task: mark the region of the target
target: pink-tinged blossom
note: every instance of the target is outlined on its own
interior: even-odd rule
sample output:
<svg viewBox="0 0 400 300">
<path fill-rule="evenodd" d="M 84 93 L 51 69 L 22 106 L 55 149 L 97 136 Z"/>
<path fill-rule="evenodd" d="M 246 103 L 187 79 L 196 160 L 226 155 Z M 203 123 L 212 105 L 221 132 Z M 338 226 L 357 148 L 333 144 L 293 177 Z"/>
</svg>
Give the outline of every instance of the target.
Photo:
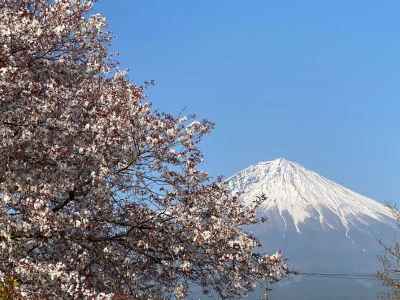
<svg viewBox="0 0 400 300">
<path fill-rule="evenodd" d="M 287 273 L 282 255 L 262 256 L 255 254 L 257 242 L 241 230 L 242 226 L 257 222 L 254 207 L 245 206 L 233 196 L 221 180 L 214 180 L 198 168 L 203 159 L 197 143 L 214 127 L 209 121 L 196 121 L 157 112 L 144 99 L 143 88 L 129 81 L 125 72 L 119 72 L 107 52 L 110 36 L 105 29 L 106 21 L 101 15 L 88 16 L 93 1 L 71 0 L 2 0 L 0 4 L 0 286 L 4 286 L 10 277 L 17 282 L 18 295 L 28 299 L 130 299 L 185 298 L 192 281 L 223 296 L 239 296 L 250 290 L 258 279 L 278 280 Z"/>
</svg>

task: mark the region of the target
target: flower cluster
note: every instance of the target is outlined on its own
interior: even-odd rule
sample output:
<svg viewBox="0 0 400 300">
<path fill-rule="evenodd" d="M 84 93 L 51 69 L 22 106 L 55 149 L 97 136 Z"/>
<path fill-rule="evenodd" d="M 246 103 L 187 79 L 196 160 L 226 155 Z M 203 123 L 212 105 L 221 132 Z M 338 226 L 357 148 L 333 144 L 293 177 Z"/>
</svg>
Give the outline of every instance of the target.
<svg viewBox="0 0 400 300">
<path fill-rule="evenodd" d="M 222 296 L 242 295 L 260 278 L 279 278 L 284 274 L 279 256 L 268 256 L 261 259 L 254 255 L 256 240 L 240 230 L 242 225 L 256 223 L 255 208 L 244 206 L 228 189 L 221 179 L 213 180 L 198 167 L 203 158 L 197 144 L 214 126 L 208 121 L 195 121 L 157 112 L 144 99 L 143 88 L 129 81 L 124 72 L 118 72 L 106 50 L 111 38 L 106 30 L 106 21 L 101 15 L 88 16 L 93 2 L 78 0 L 2 0 L 0 4 L 0 288 L 8 277 L 15 281 L 19 294 L 26 298 L 55 299 L 151 299 L 186 296 L 191 282 L 216 290 Z"/>
</svg>

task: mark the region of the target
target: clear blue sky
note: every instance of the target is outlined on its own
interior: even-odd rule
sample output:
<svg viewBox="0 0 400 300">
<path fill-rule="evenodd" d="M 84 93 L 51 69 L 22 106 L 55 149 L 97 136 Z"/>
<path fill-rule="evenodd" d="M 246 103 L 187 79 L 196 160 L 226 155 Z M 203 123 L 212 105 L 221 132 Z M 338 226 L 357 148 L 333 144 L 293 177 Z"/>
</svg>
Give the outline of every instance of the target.
<svg viewBox="0 0 400 300">
<path fill-rule="evenodd" d="M 201 1 L 129 0 L 101 0 L 95 8 L 108 17 L 110 29 L 114 35 L 113 48 L 119 51 L 122 67 L 129 69 L 132 80 L 140 83 L 146 80 L 156 80 L 156 85 L 147 92 L 156 109 L 176 113 L 195 113 L 216 123 L 216 129 L 203 144 L 208 169 L 212 175 L 229 175 L 255 162 L 282 157 L 295 161 L 359 192 L 378 200 L 394 202 L 400 199 L 400 1 L 316 1 L 275 1 L 255 0 L 251 1 L 205 0 Z"/>
</svg>

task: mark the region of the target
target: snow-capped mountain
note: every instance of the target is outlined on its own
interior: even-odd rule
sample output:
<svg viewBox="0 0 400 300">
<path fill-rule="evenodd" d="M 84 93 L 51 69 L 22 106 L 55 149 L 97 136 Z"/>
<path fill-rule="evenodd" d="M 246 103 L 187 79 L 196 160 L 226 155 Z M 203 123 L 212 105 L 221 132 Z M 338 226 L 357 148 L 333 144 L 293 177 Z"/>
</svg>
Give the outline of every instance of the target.
<svg viewBox="0 0 400 300">
<path fill-rule="evenodd" d="M 295 163 L 284 159 L 262 162 L 247 168 L 228 179 L 229 185 L 234 192 L 239 192 L 244 203 L 252 201 L 263 193 L 267 199 L 260 207 L 259 214 L 267 217 L 267 222 L 246 228 L 257 236 L 263 243 L 266 251 L 282 250 L 288 258 L 291 268 L 301 272 L 316 273 L 373 274 L 379 269 L 378 256 L 384 253 L 383 247 L 380 243 L 392 243 L 397 234 L 398 225 L 389 208 L 378 202 L 354 192 Z M 277 299 L 375 299 L 380 288 L 380 282 L 372 280 L 350 279 L 330 279 L 317 277 L 304 277 L 298 276 L 285 281 L 277 286 L 273 292 Z M 256 293 L 251 298 L 257 299 Z"/>
<path fill-rule="evenodd" d="M 343 230 L 348 237 L 351 229 L 362 229 L 362 225 L 368 226 L 371 221 L 393 224 L 393 216 L 389 208 L 380 203 L 356 193 L 295 163 L 281 158 L 276 160 L 259 163 L 242 171 L 230 178 L 229 183 L 233 190 L 243 192 L 243 201 L 253 201 L 257 195 L 263 194 L 269 199 L 262 204 L 262 209 L 266 211 L 277 211 L 285 227 L 292 223 L 297 231 L 300 234 L 302 225 L 311 221 L 318 221 L 323 229 Z"/>
</svg>

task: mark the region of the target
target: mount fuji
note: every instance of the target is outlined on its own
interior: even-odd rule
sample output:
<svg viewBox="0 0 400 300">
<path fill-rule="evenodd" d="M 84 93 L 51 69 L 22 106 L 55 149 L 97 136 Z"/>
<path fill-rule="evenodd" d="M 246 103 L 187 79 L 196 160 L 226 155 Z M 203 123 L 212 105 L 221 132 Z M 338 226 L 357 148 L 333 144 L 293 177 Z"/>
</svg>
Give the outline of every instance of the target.
<svg viewBox="0 0 400 300">
<path fill-rule="evenodd" d="M 252 201 L 259 195 L 264 194 L 266 199 L 257 212 L 268 219 L 265 223 L 249 226 L 244 229 L 255 235 L 263 243 L 265 251 L 282 250 L 287 258 L 290 268 L 304 275 L 296 275 L 273 286 L 272 298 L 289 300 L 293 299 L 376 299 L 383 290 L 381 283 L 373 278 L 379 267 L 378 256 L 385 254 L 382 244 L 392 244 L 398 235 L 398 225 L 390 209 L 381 203 L 356 193 L 293 162 L 282 158 L 253 165 L 239 172 L 227 180 L 232 191 L 239 194 L 244 203 Z M 261 290 L 249 295 L 249 299 L 260 299 Z M 337 274 L 332 276 L 322 274 Z"/>
</svg>

